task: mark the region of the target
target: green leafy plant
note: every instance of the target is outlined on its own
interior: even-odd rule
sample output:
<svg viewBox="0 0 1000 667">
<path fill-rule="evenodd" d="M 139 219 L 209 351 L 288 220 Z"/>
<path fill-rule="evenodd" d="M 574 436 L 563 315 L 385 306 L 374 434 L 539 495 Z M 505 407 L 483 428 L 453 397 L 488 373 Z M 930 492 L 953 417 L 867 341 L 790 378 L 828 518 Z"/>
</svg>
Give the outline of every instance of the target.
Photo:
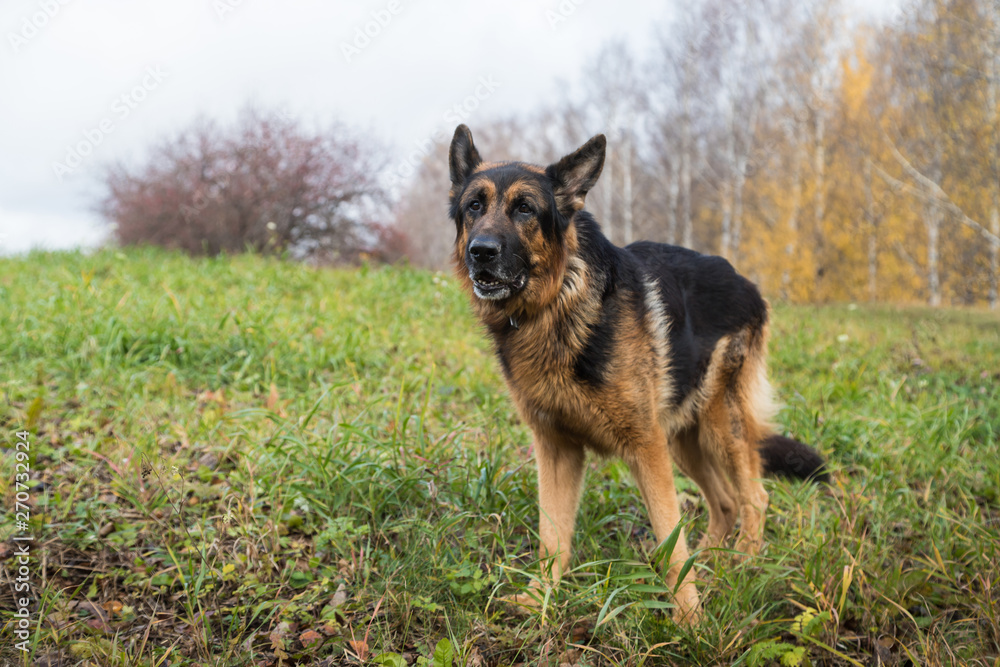
<svg viewBox="0 0 1000 667">
<path fill-rule="evenodd" d="M 436 645 L 430 657 L 418 656 L 415 663 L 420 667 L 453 667 L 454 659 L 454 649 L 449 639 L 443 637 Z M 386 667 L 406 667 L 407 663 L 403 657 L 396 653 L 386 652 L 374 657 L 373 663 Z"/>
<path fill-rule="evenodd" d="M 461 597 L 479 594 L 485 588 L 490 585 L 492 577 L 484 574 L 479 565 L 469 562 L 463 562 L 455 567 L 448 569 L 445 573 L 444 577 L 454 595 Z"/>
</svg>

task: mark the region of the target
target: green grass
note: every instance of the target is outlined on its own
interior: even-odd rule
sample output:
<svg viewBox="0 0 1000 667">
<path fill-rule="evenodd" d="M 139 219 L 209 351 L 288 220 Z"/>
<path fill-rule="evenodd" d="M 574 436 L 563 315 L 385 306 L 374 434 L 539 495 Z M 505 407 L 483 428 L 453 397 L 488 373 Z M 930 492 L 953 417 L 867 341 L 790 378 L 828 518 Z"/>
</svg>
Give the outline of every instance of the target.
<svg viewBox="0 0 1000 667">
<path fill-rule="evenodd" d="M 593 460 L 576 535 L 574 570 L 538 613 L 518 615 L 499 599 L 526 586 L 540 571 L 533 552 L 537 511 L 529 432 L 517 420 L 482 333 L 452 277 L 403 268 L 324 270 L 252 256 L 197 261 L 153 249 L 41 254 L 3 261 L 0 282 L 0 419 L 4 432 L 1 540 L 13 535 L 15 431 L 31 432 L 31 531 L 35 535 L 33 636 L 27 657 L 12 647 L 12 600 L 0 599 L 5 628 L 0 656 L 13 663 L 59 657 L 71 665 L 216 665 L 341 664 L 381 655 L 384 663 L 493 665 L 574 663 L 582 665 L 843 664 L 997 665 L 1000 660 L 1000 320 L 989 313 L 885 307 L 776 307 L 771 373 L 785 407 L 778 418 L 783 429 L 819 446 L 837 474 L 831 489 L 772 481 L 765 554 L 743 564 L 723 552 L 700 555 L 697 567 L 707 618 L 693 630 L 673 625 L 655 563 L 659 557 L 639 495 L 621 464 Z M 692 544 L 706 525 L 705 507 L 693 485 L 679 480 Z M 0 546 L 5 591 L 15 575 L 10 547 Z"/>
</svg>

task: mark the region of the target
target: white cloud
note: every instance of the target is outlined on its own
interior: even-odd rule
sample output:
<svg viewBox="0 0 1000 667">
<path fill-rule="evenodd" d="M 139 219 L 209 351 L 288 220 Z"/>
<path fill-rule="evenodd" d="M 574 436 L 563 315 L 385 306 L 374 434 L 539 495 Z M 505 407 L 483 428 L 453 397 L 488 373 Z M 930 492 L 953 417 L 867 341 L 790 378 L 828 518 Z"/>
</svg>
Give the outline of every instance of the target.
<svg viewBox="0 0 1000 667">
<path fill-rule="evenodd" d="M 0 208 L 0 256 L 25 253 L 32 250 L 50 250 L 77 247 L 88 248 L 100 245 L 105 239 L 106 228 L 98 219 L 85 213 L 72 212 L 68 214 L 50 213 L 40 209 L 21 211 Z"/>
</svg>

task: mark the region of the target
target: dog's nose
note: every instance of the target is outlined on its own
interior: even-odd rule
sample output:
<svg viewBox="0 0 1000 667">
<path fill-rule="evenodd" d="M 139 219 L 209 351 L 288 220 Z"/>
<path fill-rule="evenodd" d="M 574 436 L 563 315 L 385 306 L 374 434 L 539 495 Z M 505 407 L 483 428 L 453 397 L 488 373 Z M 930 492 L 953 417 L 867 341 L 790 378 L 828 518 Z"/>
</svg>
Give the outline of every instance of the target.
<svg viewBox="0 0 1000 667">
<path fill-rule="evenodd" d="M 479 236 L 475 238 L 470 242 L 468 250 L 470 254 L 476 262 L 482 263 L 486 263 L 494 259 L 500 253 L 501 247 L 500 241 L 492 237 Z"/>
</svg>

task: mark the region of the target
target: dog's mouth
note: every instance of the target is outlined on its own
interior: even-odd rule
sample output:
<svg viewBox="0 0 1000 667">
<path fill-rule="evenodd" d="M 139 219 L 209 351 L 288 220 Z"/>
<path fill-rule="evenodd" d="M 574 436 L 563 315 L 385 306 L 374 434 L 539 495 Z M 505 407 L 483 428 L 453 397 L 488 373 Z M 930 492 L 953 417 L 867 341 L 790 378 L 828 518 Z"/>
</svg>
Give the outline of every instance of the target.
<svg viewBox="0 0 1000 667">
<path fill-rule="evenodd" d="M 481 271 L 470 275 L 476 296 L 486 300 L 498 300 L 507 298 L 519 291 L 525 286 L 527 279 L 527 274 L 522 274 L 509 278 L 502 278 L 485 271 Z"/>
</svg>

